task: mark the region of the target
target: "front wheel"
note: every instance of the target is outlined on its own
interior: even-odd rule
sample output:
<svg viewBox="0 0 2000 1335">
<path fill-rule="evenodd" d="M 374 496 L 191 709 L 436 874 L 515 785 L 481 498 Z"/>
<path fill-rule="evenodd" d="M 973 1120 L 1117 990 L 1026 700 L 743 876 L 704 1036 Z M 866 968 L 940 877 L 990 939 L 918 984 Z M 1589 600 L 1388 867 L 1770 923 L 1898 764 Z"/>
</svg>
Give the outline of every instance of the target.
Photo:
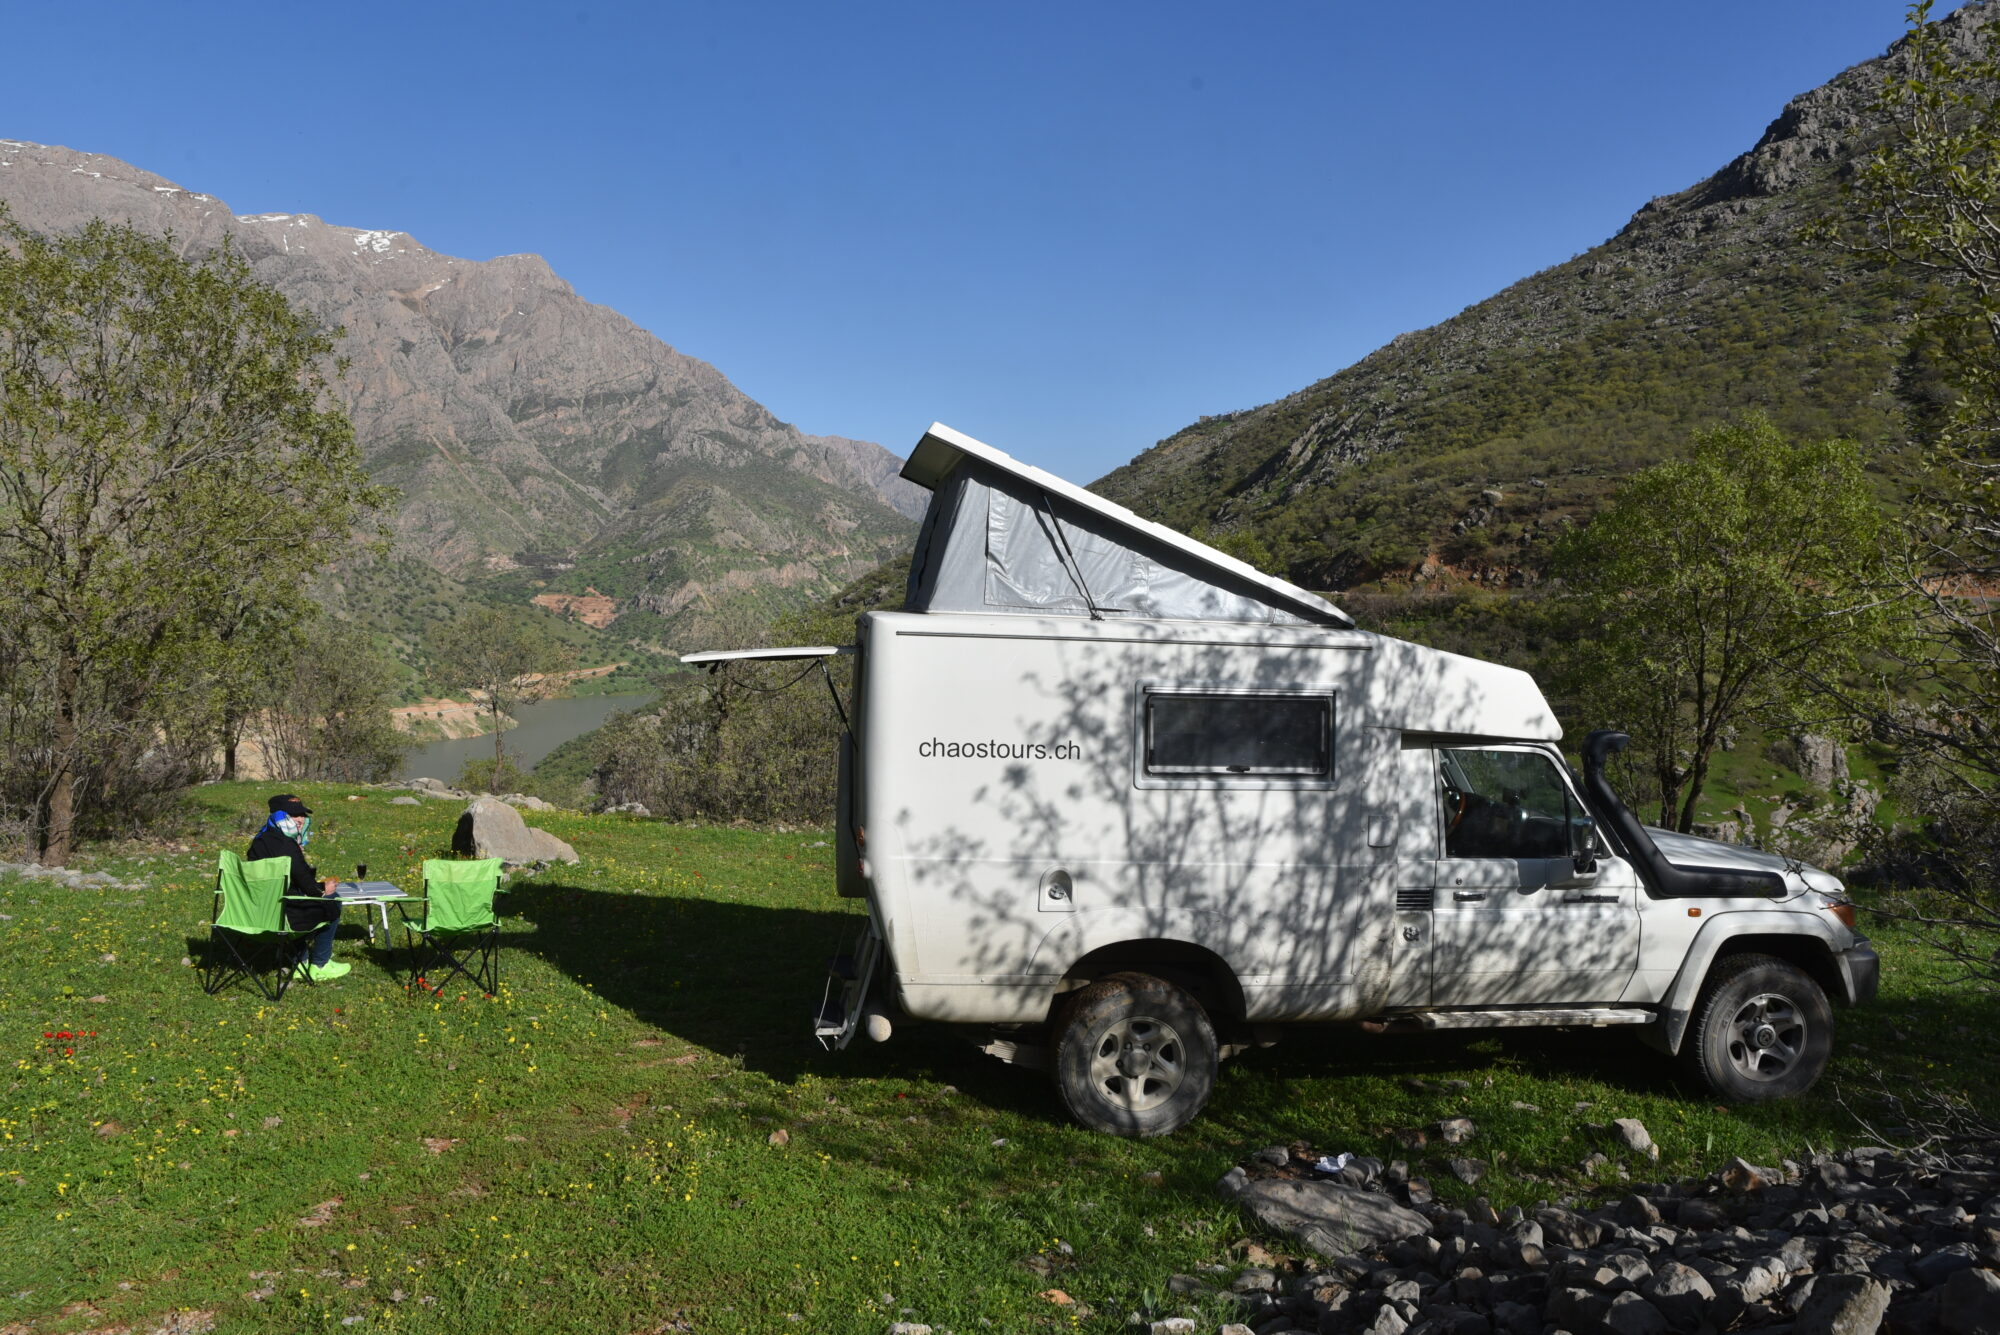
<svg viewBox="0 0 2000 1335">
<path fill-rule="evenodd" d="M 1821 987 L 1799 967 L 1766 954 L 1740 954 L 1716 962 L 1698 999 L 1681 1056 L 1692 1074 L 1727 1101 L 1751 1103 L 1803 1094 L 1823 1073 L 1831 1054 L 1833 1025 L 1830 1006 Z"/>
<path fill-rule="evenodd" d="M 1215 1082 L 1219 1046 L 1203 1007 L 1182 989 L 1149 975 L 1121 972 L 1093 983 L 1074 994 L 1055 1044 L 1055 1079 L 1064 1102 L 1076 1120 L 1095 1130 L 1133 1138 L 1166 1135 L 1191 1121 L 1207 1103 Z"/>
</svg>

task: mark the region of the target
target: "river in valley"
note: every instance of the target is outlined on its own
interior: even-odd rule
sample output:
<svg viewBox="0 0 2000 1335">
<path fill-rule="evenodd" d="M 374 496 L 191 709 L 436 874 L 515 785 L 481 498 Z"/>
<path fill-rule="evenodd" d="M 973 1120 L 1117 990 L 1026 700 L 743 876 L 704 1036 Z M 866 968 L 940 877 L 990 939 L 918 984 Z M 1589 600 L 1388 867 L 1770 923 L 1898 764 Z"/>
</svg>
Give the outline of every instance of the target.
<svg viewBox="0 0 2000 1335">
<path fill-rule="evenodd" d="M 512 712 L 519 725 L 504 732 L 506 752 L 512 763 L 529 769 L 564 742 L 600 727 L 613 712 L 640 710 L 652 701 L 649 693 L 560 698 L 519 706 Z M 491 759 L 495 742 L 491 734 L 471 738 L 440 740 L 417 746 L 408 752 L 398 775 L 403 778 L 429 777 L 453 783 L 467 759 Z"/>
</svg>

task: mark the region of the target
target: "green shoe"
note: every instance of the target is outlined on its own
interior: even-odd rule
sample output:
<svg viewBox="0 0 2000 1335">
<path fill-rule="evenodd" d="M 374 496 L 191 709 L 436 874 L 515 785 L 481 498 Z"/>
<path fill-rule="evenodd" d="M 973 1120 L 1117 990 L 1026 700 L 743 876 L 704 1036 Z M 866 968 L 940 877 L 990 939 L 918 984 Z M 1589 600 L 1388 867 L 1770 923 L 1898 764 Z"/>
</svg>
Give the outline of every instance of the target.
<svg viewBox="0 0 2000 1335">
<path fill-rule="evenodd" d="M 316 981 L 327 981 L 342 977 L 351 971 L 352 966 L 346 962 L 330 961 L 324 966 L 309 966 L 312 978 Z"/>
</svg>

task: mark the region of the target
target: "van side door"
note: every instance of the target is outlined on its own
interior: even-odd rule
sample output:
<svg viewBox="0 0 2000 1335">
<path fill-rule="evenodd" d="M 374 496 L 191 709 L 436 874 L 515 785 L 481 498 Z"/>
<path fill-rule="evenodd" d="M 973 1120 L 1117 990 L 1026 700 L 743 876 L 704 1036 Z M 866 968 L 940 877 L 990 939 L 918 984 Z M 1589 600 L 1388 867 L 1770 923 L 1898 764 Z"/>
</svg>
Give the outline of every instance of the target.
<svg viewBox="0 0 2000 1335">
<path fill-rule="evenodd" d="M 1616 1002 L 1636 969 L 1639 943 L 1637 879 L 1621 859 L 1603 859 L 1593 871 L 1579 872 L 1573 857 L 1585 830 L 1584 809 L 1555 757 L 1537 747 L 1497 745 L 1435 748 L 1443 840 L 1433 916 L 1433 1007 Z"/>
</svg>

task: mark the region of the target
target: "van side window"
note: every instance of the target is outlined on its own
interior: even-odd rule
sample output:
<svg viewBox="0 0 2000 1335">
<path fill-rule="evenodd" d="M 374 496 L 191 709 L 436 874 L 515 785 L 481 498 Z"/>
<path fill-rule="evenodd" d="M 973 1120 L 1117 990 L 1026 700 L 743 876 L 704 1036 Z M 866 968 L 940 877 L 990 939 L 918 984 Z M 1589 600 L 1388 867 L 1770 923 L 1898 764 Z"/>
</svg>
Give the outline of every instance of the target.
<svg viewBox="0 0 2000 1335">
<path fill-rule="evenodd" d="M 1439 751 L 1440 789 L 1447 858 L 1550 858 L 1570 855 L 1570 825 L 1577 805 L 1550 757 L 1536 752 L 1468 749 L 1448 749 Z"/>
<path fill-rule="evenodd" d="M 1323 780 L 1332 778 L 1333 701 L 1331 696 L 1266 693 L 1218 694 L 1148 690 L 1145 703 L 1145 767 L 1147 774 L 1167 776 L 1277 776 Z"/>
</svg>

